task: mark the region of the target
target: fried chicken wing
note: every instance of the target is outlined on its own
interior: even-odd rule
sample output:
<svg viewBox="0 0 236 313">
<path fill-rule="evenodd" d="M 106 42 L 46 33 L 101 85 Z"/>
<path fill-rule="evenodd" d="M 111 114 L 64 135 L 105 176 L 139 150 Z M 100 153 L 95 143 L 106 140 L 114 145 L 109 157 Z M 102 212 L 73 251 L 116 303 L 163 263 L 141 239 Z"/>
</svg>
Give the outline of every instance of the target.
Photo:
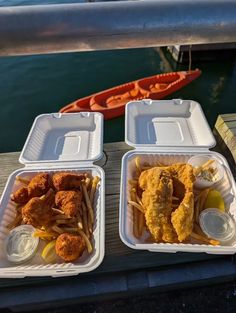
<svg viewBox="0 0 236 313">
<path fill-rule="evenodd" d="M 178 236 L 178 240 L 181 242 L 185 240 L 191 234 L 193 226 L 194 203 L 194 197 L 193 192 L 189 191 L 191 192 L 186 192 L 186 193 L 183 200 L 180 204 L 178 208 L 171 214 L 171 221 L 176 232 Z"/>
<path fill-rule="evenodd" d="M 142 200 L 145 212 L 144 211 L 147 226 L 155 241 L 158 242 L 162 241 L 169 242 L 177 242 L 177 237 L 171 222 L 172 203 L 173 185 L 171 177 L 170 172 L 159 167 L 155 167 L 148 170 L 142 172 L 139 178 L 139 185 L 144 191 L 142 194 Z"/>
<path fill-rule="evenodd" d="M 52 178 L 53 184 L 57 191 L 64 190 L 78 189 L 80 187 L 81 183 L 81 181 L 85 179 L 85 175 L 83 174 L 79 174 L 64 172 L 60 172 L 62 173 L 58 173 L 54 174 Z"/>
<path fill-rule="evenodd" d="M 22 209 L 22 215 L 24 223 L 29 224 L 30 224 L 35 227 L 39 227 L 47 225 L 51 222 L 51 220 L 53 213 L 52 207 L 53 207 L 55 200 L 55 194 L 54 192 L 51 188 L 44 197 L 43 199 L 36 197 L 31 198 Z"/>
<path fill-rule="evenodd" d="M 55 202 L 56 206 L 60 208 L 64 212 L 66 216 L 75 216 L 80 208 L 81 207 L 82 193 L 79 191 L 58 191 L 56 194 L 55 198 Z"/>
<path fill-rule="evenodd" d="M 28 185 L 28 192 L 29 198 L 35 197 L 39 197 L 47 193 L 51 186 L 50 177 L 48 173 L 41 173 L 39 174 L 38 174 L 34 177 L 33 177 Z"/>
<path fill-rule="evenodd" d="M 57 238 L 55 247 L 56 253 L 56 254 L 64 260 L 68 262 L 73 261 L 80 257 L 83 253 L 85 249 L 86 245 L 84 239 L 80 236 L 67 233 L 63 233 Z"/>
<path fill-rule="evenodd" d="M 18 204 L 23 204 L 27 203 L 28 199 L 29 201 L 28 189 L 27 187 L 23 187 L 14 192 L 11 196 L 11 200 Z"/>
</svg>

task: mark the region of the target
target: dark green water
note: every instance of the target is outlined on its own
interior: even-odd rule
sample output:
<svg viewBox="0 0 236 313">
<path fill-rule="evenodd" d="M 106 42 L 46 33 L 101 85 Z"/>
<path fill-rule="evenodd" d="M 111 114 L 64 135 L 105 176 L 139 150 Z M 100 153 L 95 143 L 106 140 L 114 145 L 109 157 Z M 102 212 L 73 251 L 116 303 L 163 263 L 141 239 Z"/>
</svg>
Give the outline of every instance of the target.
<svg viewBox="0 0 236 313">
<path fill-rule="evenodd" d="M 129 50 L 122 50 L 60 54 L 35 56 L 13 57 L 0 57 L 0 103 L 1 107 L 0 120 L 0 152 L 16 151 L 21 150 L 29 130 L 35 117 L 39 114 L 58 111 L 63 106 L 77 99 L 90 94 L 116 85 L 143 77 L 169 71 L 169 65 L 175 70 L 186 70 L 187 66 L 176 66 L 175 62 L 171 61 L 169 63 L 162 59 L 157 51 L 153 49 L 131 49 Z M 169 97 L 169 99 L 173 98 L 192 99 L 197 101 L 201 104 L 211 126 L 215 123 L 218 114 L 236 112 L 236 59 L 227 58 L 218 60 L 193 62 L 192 68 L 199 67 L 203 72 L 202 76 L 192 83 Z M 104 142 L 119 141 L 124 140 L 124 117 L 105 122 Z M 10 1 L 0 1 L 0 5 L 6 5 Z M 28 1 L 21 1 L 24 5 Z"/>
</svg>

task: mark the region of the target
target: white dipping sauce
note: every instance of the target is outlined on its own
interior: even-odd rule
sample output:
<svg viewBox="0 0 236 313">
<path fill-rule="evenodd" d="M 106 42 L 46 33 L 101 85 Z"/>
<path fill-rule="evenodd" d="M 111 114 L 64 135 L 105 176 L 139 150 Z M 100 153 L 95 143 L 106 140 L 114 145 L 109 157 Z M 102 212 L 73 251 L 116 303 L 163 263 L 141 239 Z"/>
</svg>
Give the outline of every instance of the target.
<svg viewBox="0 0 236 313">
<path fill-rule="evenodd" d="M 29 225 L 20 225 L 12 230 L 9 235 L 6 241 L 6 254 L 9 261 L 16 262 L 21 262 L 25 261 L 29 259 L 33 256 L 36 251 L 39 242 L 39 238 L 33 237 L 33 234 L 35 230 L 33 226 Z"/>
</svg>

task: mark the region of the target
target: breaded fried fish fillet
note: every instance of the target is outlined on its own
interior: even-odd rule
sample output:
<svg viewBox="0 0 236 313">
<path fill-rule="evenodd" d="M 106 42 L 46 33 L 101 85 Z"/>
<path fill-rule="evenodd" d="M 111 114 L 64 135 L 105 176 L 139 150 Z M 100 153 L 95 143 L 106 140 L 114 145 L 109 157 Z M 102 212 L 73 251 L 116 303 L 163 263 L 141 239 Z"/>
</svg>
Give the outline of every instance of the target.
<svg viewBox="0 0 236 313">
<path fill-rule="evenodd" d="M 176 232 L 178 236 L 178 240 L 181 242 L 185 240 L 191 234 L 193 226 L 194 203 L 194 197 L 193 192 L 186 192 L 186 193 L 183 200 L 180 204 L 178 208 L 171 214 L 171 221 Z"/>
<path fill-rule="evenodd" d="M 178 239 L 171 223 L 172 201 L 173 185 L 170 172 L 159 167 L 155 167 L 148 170 L 142 172 L 139 178 L 139 185 L 144 191 L 142 194 L 142 200 L 145 212 L 145 217 L 148 228 L 153 237 L 156 242 L 162 241 L 169 242 L 174 242 Z"/>
<path fill-rule="evenodd" d="M 170 166 L 166 168 L 166 169 L 170 171 L 173 181 L 174 191 L 174 195 L 178 197 L 181 201 L 184 197 L 186 192 L 191 191 L 193 191 L 193 184 L 195 180 L 195 177 L 193 172 L 193 168 L 190 164 L 182 163 L 177 163 Z"/>
</svg>

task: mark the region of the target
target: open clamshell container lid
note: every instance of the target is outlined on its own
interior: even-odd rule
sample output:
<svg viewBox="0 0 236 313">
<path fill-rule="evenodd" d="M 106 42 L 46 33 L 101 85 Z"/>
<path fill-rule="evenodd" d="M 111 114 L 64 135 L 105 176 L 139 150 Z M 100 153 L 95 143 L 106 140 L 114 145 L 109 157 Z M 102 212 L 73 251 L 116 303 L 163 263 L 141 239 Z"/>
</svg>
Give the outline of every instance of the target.
<svg viewBox="0 0 236 313">
<path fill-rule="evenodd" d="M 143 250 L 147 250 L 155 252 L 176 252 L 180 251 L 191 252 L 204 252 L 214 254 L 231 254 L 236 253 L 236 240 L 228 245 L 218 245 L 214 246 L 204 243 L 199 243 L 192 241 L 190 243 L 150 242 L 149 239 L 150 234 L 145 229 L 140 237 L 135 235 L 134 221 L 135 215 L 132 206 L 128 202 L 129 200 L 133 201 L 130 192 L 132 184 L 137 180 L 137 167 L 145 165 L 156 166 L 157 162 L 167 165 L 178 163 L 187 163 L 192 156 L 209 154 L 209 156 L 215 159 L 224 166 L 225 172 L 224 179 L 219 182 L 217 188 L 224 199 L 227 211 L 235 220 L 236 216 L 236 187 L 233 177 L 226 159 L 218 153 L 210 150 L 216 143 L 213 135 L 202 110 L 200 104 L 192 100 L 154 100 L 146 99 L 141 101 L 134 101 L 130 102 L 126 105 L 125 136 L 126 143 L 136 149 L 127 152 L 122 159 L 120 194 L 119 221 L 119 231 L 120 237 L 124 244 L 133 249 Z M 135 163 L 138 156 L 139 162 Z"/>
<path fill-rule="evenodd" d="M 126 107 L 125 134 L 125 140 L 127 144 L 136 148 L 136 149 L 149 148 L 157 148 L 165 147 L 178 149 L 195 147 L 208 149 L 215 146 L 216 143 L 213 135 L 209 127 L 201 107 L 197 102 L 190 100 L 179 100 L 181 99 L 161 101 L 148 99 L 146 100 L 129 102 Z"/>
<path fill-rule="evenodd" d="M 103 137 L 103 117 L 102 113 L 82 112 L 80 113 L 56 113 L 39 115 L 35 120 L 33 124 L 19 159 L 20 163 L 26 164 L 41 163 L 51 163 L 55 164 L 61 162 L 70 162 L 74 161 L 78 162 L 92 162 L 101 158 L 102 157 Z"/>
<path fill-rule="evenodd" d="M 95 112 L 82 112 L 80 113 L 63 114 L 59 113 L 45 114 L 39 116 L 35 119 L 21 154 L 19 161 L 27 166 L 15 171 L 10 175 L 6 184 L 0 203 L 0 277 L 10 278 L 17 278 L 29 276 L 51 276 L 55 277 L 76 275 L 80 273 L 92 271 L 100 265 L 103 259 L 105 251 L 105 174 L 102 168 L 92 163 L 102 157 L 103 145 L 103 114 Z M 9 233 L 8 225 L 13 221 L 15 214 L 15 205 L 10 200 L 10 195 L 22 186 L 16 179 L 17 176 L 29 179 L 41 172 L 46 172 L 52 175 L 56 172 L 62 172 L 72 172 L 76 173 L 85 172 L 90 173 L 93 177 L 97 176 L 100 180 L 94 196 L 94 202 L 93 206 L 94 214 L 94 223 L 93 234 L 91 241 L 93 248 L 91 253 L 85 252 L 79 259 L 73 262 L 65 262 L 59 259 L 52 263 L 46 263 L 41 256 L 45 243 L 41 240 L 36 252 L 32 258 L 25 263 L 13 265 L 8 259 L 5 252 L 2 248 Z"/>
</svg>

